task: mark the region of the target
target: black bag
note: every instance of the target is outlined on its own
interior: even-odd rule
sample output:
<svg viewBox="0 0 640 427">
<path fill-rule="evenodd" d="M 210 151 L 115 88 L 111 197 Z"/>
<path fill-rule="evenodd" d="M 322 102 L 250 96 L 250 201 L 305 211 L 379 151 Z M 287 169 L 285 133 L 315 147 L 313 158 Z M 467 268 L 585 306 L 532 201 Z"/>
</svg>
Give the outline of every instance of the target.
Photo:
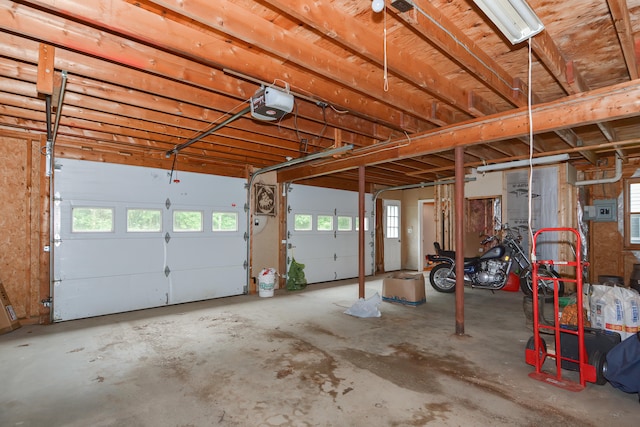
<svg viewBox="0 0 640 427">
<path fill-rule="evenodd" d="M 618 388 L 627 393 L 636 393 L 640 392 L 640 331 L 634 336 L 629 337 L 613 348 L 606 354 L 607 368 L 604 374 L 605 378 L 610 382 L 613 387 Z"/>
</svg>

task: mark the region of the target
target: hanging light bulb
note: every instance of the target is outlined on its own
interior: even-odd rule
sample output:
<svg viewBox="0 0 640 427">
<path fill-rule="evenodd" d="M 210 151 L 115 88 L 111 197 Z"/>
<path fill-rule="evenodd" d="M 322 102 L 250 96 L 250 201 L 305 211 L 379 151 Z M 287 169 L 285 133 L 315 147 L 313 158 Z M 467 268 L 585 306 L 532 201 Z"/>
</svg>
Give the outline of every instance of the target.
<svg viewBox="0 0 640 427">
<path fill-rule="evenodd" d="M 384 0 L 373 0 L 372 3 L 372 8 L 373 12 L 378 13 L 382 11 L 384 9 L 385 5 Z"/>
</svg>

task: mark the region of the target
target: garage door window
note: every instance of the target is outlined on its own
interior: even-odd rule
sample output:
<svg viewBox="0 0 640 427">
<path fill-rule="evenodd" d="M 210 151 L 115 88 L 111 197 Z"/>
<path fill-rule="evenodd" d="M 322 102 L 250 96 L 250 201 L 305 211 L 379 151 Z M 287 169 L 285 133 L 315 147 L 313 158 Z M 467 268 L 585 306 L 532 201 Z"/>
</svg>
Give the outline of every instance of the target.
<svg viewBox="0 0 640 427">
<path fill-rule="evenodd" d="M 162 211 L 158 209 L 127 209 L 127 232 L 158 232 L 162 231 Z"/>
<path fill-rule="evenodd" d="M 294 219 L 294 231 L 312 231 L 312 215 L 308 214 L 295 214 Z"/>
<path fill-rule="evenodd" d="M 203 213 L 200 211 L 190 211 L 183 210 L 179 211 L 174 211 L 173 216 L 173 231 L 178 232 L 199 232 L 203 231 Z"/>
<path fill-rule="evenodd" d="M 349 216 L 338 216 L 338 231 L 352 231 L 353 227 L 352 226 L 352 218 Z"/>
<path fill-rule="evenodd" d="M 368 226 L 368 217 L 365 217 L 364 220 L 364 230 L 367 231 L 368 231 L 369 227 Z M 356 217 L 355 220 L 355 230 L 358 231 L 359 231 L 359 217 Z"/>
<path fill-rule="evenodd" d="M 212 231 L 216 232 L 233 231 L 238 231 L 238 220 L 237 213 L 233 212 L 213 212 L 212 217 Z"/>
<path fill-rule="evenodd" d="M 317 220 L 317 230 L 320 231 L 332 231 L 333 229 L 333 216 L 327 215 L 318 215 Z"/>
<path fill-rule="evenodd" d="M 102 232 L 101 233 L 114 231 L 114 212 L 113 208 L 93 207 L 74 207 L 72 210 L 72 232 L 77 233 Z"/>
</svg>

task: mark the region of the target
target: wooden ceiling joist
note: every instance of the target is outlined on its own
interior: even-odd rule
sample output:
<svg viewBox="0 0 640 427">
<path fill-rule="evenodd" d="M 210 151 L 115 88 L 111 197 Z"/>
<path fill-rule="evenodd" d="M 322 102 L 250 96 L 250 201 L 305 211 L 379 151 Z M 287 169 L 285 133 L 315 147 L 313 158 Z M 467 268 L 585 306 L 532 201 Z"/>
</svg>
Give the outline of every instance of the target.
<svg viewBox="0 0 640 427">
<path fill-rule="evenodd" d="M 632 139 L 640 130 L 640 111 L 620 117 L 618 104 L 610 116 L 600 110 L 610 100 L 594 99 L 597 121 L 586 111 L 556 110 L 559 122 L 544 115 L 537 105 L 556 105 L 571 108 L 576 96 L 588 96 L 638 79 L 640 0 L 571 0 L 527 0 L 546 28 L 529 43 L 510 44 L 470 0 L 414 0 L 412 10 L 401 12 L 387 3 L 386 13 L 373 13 L 370 0 L 295 0 L 191 0 L 187 2 L 175 0 L 0 0 L 0 128 L 42 137 L 46 129 L 44 93 L 56 92 L 56 79 L 66 72 L 65 99 L 59 117 L 60 149 L 72 157 L 136 164 L 171 167 L 171 159 L 162 158 L 164 153 L 242 109 L 261 86 L 272 85 L 282 89 L 288 85 L 295 98 L 294 110 L 276 122 L 253 120 L 249 114 L 229 123 L 181 152 L 181 163 L 195 170 L 246 175 L 247 171 L 340 145 L 353 144 L 353 154 L 320 161 L 306 173 L 321 171 L 330 175 L 303 181 L 353 188 L 358 174 L 341 168 L 365 165 L 368 186 L 386 186 L 450 176 L 454 166 L 454 148 L 463 145 L 465 165 L 529 155 L 528 118 L 520 112 L 529 105 L 528 94 L 531 86 L 531 103 L 538 112 L 532 146 L 535 155 L 556 152 L 572 152 L 572 163 L 596 163 L 603 154 L 592 147 L 618 148 L 626 158 L 640 155 L 640 146 L 615 142 Z M 280 171 L 280 176 L 307 176 L 299 169 Z M 52 69 L 53 89 L 45 74 L 47 69 Z"/>
<path fill-rule="evenodd" d="M 460 125 L 453 125 L 420 135 L 414 135 L 410 143 L 405 139 L 386 144 L 382 147 L 355 150 L 352 156 L 323 164 L 319 162 L 312 168 L 306 167 L 304 171 L 295 167 L 279 171 L 278 175 L 279 181 L 293 181 L 346 170 L 362 165 L 369 165 L 393 159 L 400 159 L 418 156 L 449 149 L 453 146 L 463 146 L 489 142 L 526 135 L 528 128 L 526 124 L 529 111 L 525 107 L 511 112 L 468 121 Z M 634 81 L 613 86 L 609 88 L 583 93 L 558 101 L 533 106 L 531 112 L 535 133 L 560 130 L 578 123 L 595 123 L 599 121 L 614 120 L 634 116 L 640 106 L 640 81 Z"/>
</svg>

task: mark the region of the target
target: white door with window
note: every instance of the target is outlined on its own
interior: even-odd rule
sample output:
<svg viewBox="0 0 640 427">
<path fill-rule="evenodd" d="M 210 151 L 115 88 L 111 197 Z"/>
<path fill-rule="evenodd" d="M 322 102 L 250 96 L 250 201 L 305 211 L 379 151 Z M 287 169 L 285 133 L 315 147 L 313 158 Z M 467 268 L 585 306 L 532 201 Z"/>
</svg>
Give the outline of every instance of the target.
<svg viewBox="0 0 640 427">
<path fill-rule="evenodd" d="M 384 240 L 384 270 L 388 272 L 401 269 L 401 241 L 400 234 L 401 230 L 400 217 L 400 201 L 394 200 L 384 200 L 383 204 L 384 210 L 383 224 Z"/>
<path fill-rule="evenodd" d="M 171 179 L 167 170 L 64 159 L 56 161 L 53 219 L 54 231 L 53 260 L 53 321 L 61 321 L 240 294 L 246 290 L 246 243 L 244 239 L 246 216 L 243 207 L 246 202 L 245 179 L 181 172 L 179 183 Z"/>
<path fill-rule="evenodd" d="M 292 259 L 304 265 L 305 277 L 308 283 L 313 283 L 357 277 L 359 273 L 358 234 L 359 227 L 358 208 L 358 193 L 356 192 L 300 185 L 290 185 L 288 195 L 288 216 L 287 220 L 288 234 L 288 269 Z M 365 274 L 370 275 L 373 270 L 373 247 L 369 219 L 365 217 Z M 371 214 L 371 196 L 367 194 L 365 198 L 366 216 Z"/>
</svg>

